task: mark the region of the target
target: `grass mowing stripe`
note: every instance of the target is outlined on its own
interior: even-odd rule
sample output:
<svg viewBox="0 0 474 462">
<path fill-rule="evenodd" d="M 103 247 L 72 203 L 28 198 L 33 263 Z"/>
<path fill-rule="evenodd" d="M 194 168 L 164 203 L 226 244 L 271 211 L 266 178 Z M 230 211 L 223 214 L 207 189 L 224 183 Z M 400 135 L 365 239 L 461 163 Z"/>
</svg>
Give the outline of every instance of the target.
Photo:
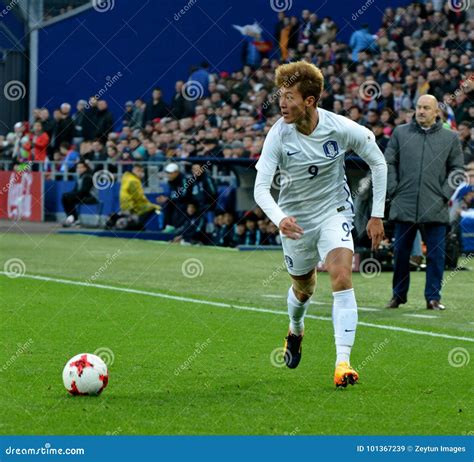
<svg viewBox="0 0 474 462">
<path fill-rule="evenodd" d="M 256 307 L 204 300 L 161 293 L 108 285 L 48 277 L 39 275 L 26 274 L 19 277 L 46 281 L 51 282 L 110 290 L 169 299 L 184 302 L 194 303 L 226 308 L 231 308 L 240 310 L 267 313 L 286 316 L 287 312 Z M 400 327 L 358 321 L 358 325 L 387 330 L 402 332 L 441 338 L 465 341 L 474 342 L 474 338 L 449 335 L 445 334 Z M 332 322 L 331 317 L 318 316 L 307 314 L 306 318 Z M 11 274 L 0 270 L 0 274 L 8 277 Z"/>
</svg>

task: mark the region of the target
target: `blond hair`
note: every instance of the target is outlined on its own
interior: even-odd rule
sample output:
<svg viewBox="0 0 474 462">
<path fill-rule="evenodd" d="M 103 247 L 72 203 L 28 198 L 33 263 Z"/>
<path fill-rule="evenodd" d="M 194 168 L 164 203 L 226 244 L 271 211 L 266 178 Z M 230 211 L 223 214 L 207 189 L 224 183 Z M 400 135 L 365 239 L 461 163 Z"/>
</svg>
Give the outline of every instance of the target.
<svg viewBox="0 0 474 462">
<path fill-rule="evenodd" d="M 304 100 L 311 95 L 316 99 L 315 106 L 316 106 L 324 87 L 324 78 L 320 69 L 316 66 L 305 61 L 299 61 L 281 65 L 276 69 L 275 80 L 275 84 L 278 88 L 285 87 L 291 87 L 297 84 L 297 89 L 302 95 Z"/>
</svg>

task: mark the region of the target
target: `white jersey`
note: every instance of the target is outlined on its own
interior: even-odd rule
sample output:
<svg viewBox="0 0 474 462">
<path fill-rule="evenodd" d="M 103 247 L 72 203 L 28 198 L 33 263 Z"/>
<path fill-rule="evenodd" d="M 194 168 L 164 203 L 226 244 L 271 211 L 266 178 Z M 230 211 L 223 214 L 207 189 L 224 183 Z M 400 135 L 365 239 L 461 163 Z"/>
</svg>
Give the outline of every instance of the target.
<svg viewBox="0 0 474 462">
<path fill-rule="evenodd" d="M 309 135 L 304 135 L 297 130 L 294 124 L 286 124 L 282 117 L 275 123 L 267 135 L 260 158 L 256 165 L 260 177 L 269 179 L 269 174 L 273 177 L 278 167 L 280 171 L 280 189 L 278 203 L 279 210 L 272 210 L 266 196 L 261 202 L 258 197 L 263 196 L 256 183 L 255 198 L 273 222 L 279 221 L 286 216 L 295 216 L 298 224 L 306 230 L 314 229 L 320 222 L 333 215 L 340 214 L 352 219 L 354 209 L 351 194 L 345 174 L 344 159 L 345 152 L 351 149 L 367 162 L 372 170 L 374 195 L 372 216 L 383 217 L 386 186 L 386 166 L 384 156 L 377 146 L 373 132 L 347 118 L 322 109 L 318 107 L 319 121 L 314 131 Z"/>
</svg>

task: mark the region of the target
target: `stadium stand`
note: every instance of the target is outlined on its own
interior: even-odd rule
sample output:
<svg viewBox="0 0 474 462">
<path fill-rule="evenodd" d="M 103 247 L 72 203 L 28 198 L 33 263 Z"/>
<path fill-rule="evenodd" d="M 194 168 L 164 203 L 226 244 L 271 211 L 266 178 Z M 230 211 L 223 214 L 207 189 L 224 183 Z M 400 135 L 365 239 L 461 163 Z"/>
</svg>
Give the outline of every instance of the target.
<svg viewBox="0 0 474 462">
<path fill-rule="evenodd" d="M 233 72 L 212 73 L 205 62 L 193 68 L 189 77 L 176 82 L 174 95 L 166 95 L 157 87 L 149 101 L 134 97 L 132 88 L 119 120 L 115 120 L 105 99 L 85 96 L 83 100 L 64 103 L 50 114 L 47 108 L 37 108 L 32 115 L 35 125 L 19 121 L 10 133 L 0 139 L 0 164 L 4 170 L 32 168 L 45 173 L 47 180 L 46 208 L 58 212 L 57 196 L 71 188 L 76 162 L 84 158 L 95 172 L 108 171 L 117 184 L 136 162 L 146 165 L 144 186 L 151 199 L 167 191 L 165 167 L 170 161 L 177 162 L 186 178 L 183 188 L 190 191 L 201 188 L 199 178 L 190 170 L 193 163 L 208 169 L 217 189 L 214 207 L 205 206 L 206 237 L 199 242 L 225 246 L 278 244 L 278 229 L 258 210 L 235 210 L 240 176 L 236 166 L 250 170 L 260 154 L 266 133 L 279 117 L 278 92 L 273 82 L 275 68 L 282 62 L 304 59 L 320 67 L 327 81 L 319 105 L 324 108 L 346 116 L 373 130 L 383 152 L 394 127 L 412 120 L 416 98 L 424 94 L 433 94 L 440 102 L 441 115 L 445 126 L 459 133 L 466 165 L 474 159 L 473 142 L 474 104 L 472 99 L 473 81 L 474 20 L 464 11 L 455 12 L 442 2 L 426 2 L 385 10 L 378 30 L 373 35 L 365 25 L 353 33 L 348 43 L 336 41 L 337 21 L 304 10 L 299 17 L 279 13 L 272 44 L 261 40 L 258 29 L 244 28 L 240 31 L 248 38 L 242 53 L 243 68 Z M 105 214 L 118 212 L 118 187 L 99 192 Z M 154 216 L 148 229 L 158 230 L 166 224 Z M 357 153 L 349 153 L 350 158 L 357 163 Z"/>
</svg>

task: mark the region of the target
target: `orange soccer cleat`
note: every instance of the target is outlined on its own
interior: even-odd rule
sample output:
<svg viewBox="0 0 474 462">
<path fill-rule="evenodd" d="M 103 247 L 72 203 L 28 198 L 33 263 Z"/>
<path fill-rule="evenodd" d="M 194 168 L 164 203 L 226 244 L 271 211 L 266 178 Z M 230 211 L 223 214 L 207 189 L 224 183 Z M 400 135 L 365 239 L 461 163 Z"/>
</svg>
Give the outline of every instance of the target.
<svg viewBox="0 0 474 462">
<path fill-rule="evenodd" d="M 336 367 L 334 377 L 334 382 L 337 387 L 347 387 L 348 384 L 354 385 L 358 381 L 359 377 L 358 373 L 352 368 L 348 362 L 340 362 Z"/>
</svg>

